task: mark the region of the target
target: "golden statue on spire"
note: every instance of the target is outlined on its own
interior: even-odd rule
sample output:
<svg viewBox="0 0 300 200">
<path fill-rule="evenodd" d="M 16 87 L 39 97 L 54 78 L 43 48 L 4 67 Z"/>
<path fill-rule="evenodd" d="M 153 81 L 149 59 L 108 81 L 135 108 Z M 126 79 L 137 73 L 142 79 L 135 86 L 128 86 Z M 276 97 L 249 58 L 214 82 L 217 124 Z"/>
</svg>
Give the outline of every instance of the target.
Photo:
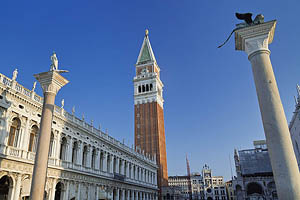
<svg viewBox="0 0 300 200">
<path fill-rule="evenodd" d="M 147 28 L 145 31 L 145 36 L 147 37 L 149 33 L 149 30 Z"/>
</svg>

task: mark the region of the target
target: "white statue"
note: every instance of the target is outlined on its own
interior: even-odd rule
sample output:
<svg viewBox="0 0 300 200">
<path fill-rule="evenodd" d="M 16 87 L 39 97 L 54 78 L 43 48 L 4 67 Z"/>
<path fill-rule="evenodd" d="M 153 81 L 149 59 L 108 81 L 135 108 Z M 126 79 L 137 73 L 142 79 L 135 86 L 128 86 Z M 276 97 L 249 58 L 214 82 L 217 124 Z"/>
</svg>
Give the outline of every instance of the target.
<svg viewBox="0 0 300 200">
<path fill-rule="evenodd" d="M 58 60 L 55 52 L 54 51 L 51 57 L 50 57 L 52 62 L 51 66 L 50 71 L 57 71 L 58 69 Z"/>
<path fill-rule="evenodd" d="M 72 115 L 76 114 L 75 113 L 75 106 L 73 106 L 72 111 Z"/>
<path fill-rule="evenodd" d="M 32 91 L 34 91 L 36 87 L 37 82 L 35 81 L 33 84 Z"/>
<path fill-rule="evenodd" d="M 12 80 L 15 81 L 17 77 L 18 73 L 17 69 L 16 68 L 13 72 L 13 75 Z"/>
<path fill-rule="evenodd" d="M 61 104 L 61 108 L 64 108 L 64 99 L 62 99 Z"/>
</svg>

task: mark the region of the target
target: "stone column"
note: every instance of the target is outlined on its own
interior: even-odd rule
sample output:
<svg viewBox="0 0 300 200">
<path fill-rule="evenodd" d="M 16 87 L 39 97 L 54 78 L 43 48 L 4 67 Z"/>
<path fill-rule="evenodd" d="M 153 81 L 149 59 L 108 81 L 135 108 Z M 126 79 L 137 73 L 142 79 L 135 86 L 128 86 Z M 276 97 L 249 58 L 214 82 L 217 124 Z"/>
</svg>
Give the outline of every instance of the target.
<svg viewBox="0 0 300 200">
<path fill-rule="evenodd" d="M 98 185 L 95 185 L 96 193 L 96 200 L 98 200 L 99 192 L 99 190 Z"/>
<path fill-rule="evenodd" d="M 251 63 L 261 115 L 265 134 L 276 186 L 279 199 L 300 199 L 300 177 L 296 159 L 294 152 L 287 122 L 281 101 L 270 59 L 270 52 L 268 48 L 268 44 L 272 43 L 276 22 L 276 20 L 254 25 L 239 29 L 235 31 L 236 50 L 240 50 L 244 51 L 248 54 L 248 58 Z"/>
<path fill-rule="evenodd" d="M 105 172 L 107 172 L 107 154 L 103 152 L 103 159 L 102 157 L 103 161 L 103 165 L 102 168 L 103 166 L 102 170 Z"/>
<path fill-rule="evenodd" d="M 121 192 L 120 196 L 121 196 L 120 200 L 125 200 L 125 190 L 124 189 L 120 189 L 120 194 Z"/>
<path fill-rule="evenodd" d="M 91 164 L 92 150 L 91 146 L 89 145 L 87 149 L 87 153 L 86 160 L 87 158 L 86 162 L 86 166 L 87 168 L 91 168 Z"/>
<path fill-rule="evenodd" d="M 114 155 L 109 156 L 111 157 L 111 159 L 110 166 L 111 164 L 110 169 L 110 173 L 114 173 L 114 167 L 113 169 L 114 163 Z"/>
<path fill-rule="evenodd" d="M 120 189 L 118 188 L 116 188 L 116 195 L 115 200 L 119 200 L 119 195 Z"/>
<path fill-rule="evenodd" d="M 14 200 L 19 200 L 20 198 L 21 183 L 22 176 L 23 175 L 19 174 L 17 176 L 16 184 L 16 188 L 14 194 Z"/>
<path fill-rule="evenodd" d="M 78 182 L 78 186 L 77 195 L 77 199 L 80 200 L 80 195 L 81 193 L 80 188 L 81 184 L 82 183 Z"/>
<path fill-rule="evenodd" d="M 69 198 L 69 181 L 66 182 L 65 190 L 64 199 L 68 200 Z"/>
<path fill-rule="evenodd" d="M 51 191 L 49 195 L 50 196 L 49 200 L 54 200 L 55 197 L 56 185 L 57 180 L 55 179 L 53 179 Z"/>
<path fill-rule="evenodd" d="M 78 165 L 82 165 L 82 155 L 83 151 L 82 153 L 83 146 L 82 148 L 82 142 L 80 141 L 78 141 L 78 145 L 77 156 L 77 163 Z"/>
<path fill-rule="evenodd" d="M 120 158 L 116 157 L 116 162 L 115 166 L 116 166 L 115 170 L 117 170 L 114 172 L 119 173 L 119 166 Z"/>
<path fill-rule="evenodd" d="M 132 191 L 128 190 L 127 191 L 127 200 L 130 200 L 130 192 Z"/>
<path fill-rule="evenodd" d="M 56 71 L 50 71 L 34 75 L 41 85 L 43 89 L 44 99 L 41 119 L 40 126 L 40 130 L 38 142 L 37 152 L 36 152 L 34 168 L 30 196 L 30 200 L 39 200 L 43 199 L 44 194 L 47 171 L 48 157 L 50 141 L 52 121 L 54 109 L 55 97 L 60 88 L 69 82 Z"/>
<path fill-rule="evenodd" d="M 71 136 L 68 142 L 68 152 L 67 150 L 68 154 L 67 152 L 68 156 L 67 154 L 67 159 L 71 164 L 72 162 L 72 157 L 73 143 L 73 139 Z"/>
<path fill-rule="evenodd" d="M 124 171 L 125 173 L 124 167 L 125 169 L 125 161 L 122 159 L 120 159 L 119 163 L 120 169 L 119 170 L 120 174 L 125 175 L 125 174 Z"/>
<path fill-rule="evenodd" d="M 94 166 L 95 164 L 95 169 L 98 170 L 100 169 L 100 154 L 99 149 L 96 149 L 95 159 L 94 163 L 95 162 Z"/>
</svg>

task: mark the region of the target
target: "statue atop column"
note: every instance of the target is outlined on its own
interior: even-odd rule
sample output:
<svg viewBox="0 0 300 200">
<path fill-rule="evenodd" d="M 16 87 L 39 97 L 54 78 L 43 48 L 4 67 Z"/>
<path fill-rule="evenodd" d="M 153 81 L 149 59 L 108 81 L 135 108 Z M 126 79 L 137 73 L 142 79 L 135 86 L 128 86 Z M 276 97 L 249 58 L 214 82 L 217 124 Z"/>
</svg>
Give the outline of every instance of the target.
<svg viewBox="0 0 300 200">
<path fill-rule="evenodd" d="M 57 71 L 58 69 L 58 60 L 55 52 L 54 51 L 50 58 L 52 62 L 51 66 L 49 67 L 51 67 L 50 70 L 51 71 Z"/>
<path fill-rule="evenodd" d="M 50 58 L 52 63 L 50 67 L 50 71 L 55 71 L 59 73 L 65 73 L 69 71 L 65 70 L 59 70 L 58 67 L 58 59 L 55 52 L 54 51 Z"/>
</svg>

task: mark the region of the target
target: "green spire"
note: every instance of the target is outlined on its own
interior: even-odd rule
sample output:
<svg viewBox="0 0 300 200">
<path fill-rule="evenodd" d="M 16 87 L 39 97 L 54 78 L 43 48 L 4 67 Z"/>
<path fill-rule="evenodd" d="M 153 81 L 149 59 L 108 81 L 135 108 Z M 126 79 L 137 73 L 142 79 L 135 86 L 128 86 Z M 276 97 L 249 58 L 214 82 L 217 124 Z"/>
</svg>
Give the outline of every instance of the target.
<svg viewBox="0 0 300 200">
<path fill-rule="evenodd" d="M 145 36 L 140 53 L 136 64 L 138 65 L 139 64 L 144 64 L 148 62 L 156 62 L 151 46 L 148 35 L 149 33 L 148 29 L 146 29 L 145 34 Z"/>
<path fill-rule="evenodd" d="M 139 63 L 149 61 L 151 61 L 151 59 L 148 47 L 146 46 L 148 45 L 144 45 L 142 51 L 142 53 L 138 62 Z"/>
</svg>

